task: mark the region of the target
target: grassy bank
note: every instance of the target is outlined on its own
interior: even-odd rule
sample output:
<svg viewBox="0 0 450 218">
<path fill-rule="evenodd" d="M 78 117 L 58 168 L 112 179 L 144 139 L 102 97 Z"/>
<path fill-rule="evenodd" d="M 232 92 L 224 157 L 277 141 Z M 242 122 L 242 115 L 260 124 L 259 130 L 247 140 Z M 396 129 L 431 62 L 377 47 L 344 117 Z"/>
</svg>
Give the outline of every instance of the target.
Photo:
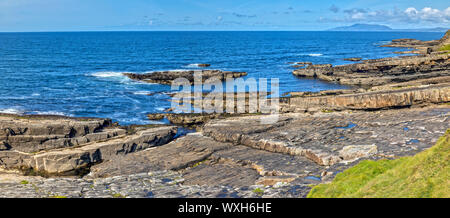
<svg viewBox="0 0 450 218">
<path fill-rule="evenodd" d="M 409 197 L 416 198 L 433 198 L 450 197 L 450 129 L 439 139 L 435 146 L 411 157 L 406 157 L 394 160 L 364 161 L 353 167 L 337 175 L 332 183 L 315 186 L 307 196 L 311 198 L 388 198 L 405 198 Z"/>
<path fill-rule="evenodd" d="M 448 44 L 443 46 L 438 50 L 443 51 L 450 51 L 450 44 Z"/>
<path fill-rule="evenodd" d="M 450 44 L 446 44 L 448 45 L 445 45 L 440 48 L 439 47 L 439 51 L 441 51 L 446 52 L 443 54 L 449 54 L 450 52 Z"/>
</svg>

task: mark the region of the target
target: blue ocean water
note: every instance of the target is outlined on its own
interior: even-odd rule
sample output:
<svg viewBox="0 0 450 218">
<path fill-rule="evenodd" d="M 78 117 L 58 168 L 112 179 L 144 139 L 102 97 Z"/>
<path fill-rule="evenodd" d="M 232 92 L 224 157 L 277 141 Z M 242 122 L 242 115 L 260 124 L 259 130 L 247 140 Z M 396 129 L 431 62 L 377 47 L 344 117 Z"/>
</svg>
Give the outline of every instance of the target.
<svg viewBox="0 0 450 218">
<path fill-rule="evenodd" d="M 169 97 L 161 92 L 170 91 L 170 86 L 143 83 L 132 81 L 122 76 L 122 72 L 143 72 L 162 70 L 191 69 L 194 63 L 208 63 L 214 69 L 241 71 L 249 72 L 247 77 L 262 78 L 280 78 L 280 93 L 291 91 L 316 91 L 341 88 L 345 87 L 312 79 L 301 79 L 292 75 L 293 68 L 288 62 L 308 61 L 317 64 L 330 63 L 335 65 L 350 63 L 341 59 L 351 57 L 376 58 L 394 56 L 393 51 L 405 50 L 397 48 L 383 48 L 378 46 L 397 38 L 414 38 L 424 40 L 429 40 L 441 38 L 444 33 L 382 32 L 60 32 L 58 33 L 0 33 L 0 112 L 35 114 L 57 114 L 81 117 L 107 117 L 124 124 L 142 124 L 149 123 L 145 115 L 152 112 L 161 112 L 170 106 Z M 151 96 L 145 95 L 150 93 L 160 93 Z"/>
</svg>

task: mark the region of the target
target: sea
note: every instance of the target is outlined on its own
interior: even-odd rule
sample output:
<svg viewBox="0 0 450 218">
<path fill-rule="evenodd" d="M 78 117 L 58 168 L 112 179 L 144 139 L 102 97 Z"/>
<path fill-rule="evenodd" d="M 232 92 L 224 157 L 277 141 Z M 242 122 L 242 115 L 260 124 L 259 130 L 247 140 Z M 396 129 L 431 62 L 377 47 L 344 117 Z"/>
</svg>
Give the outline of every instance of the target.
<svg viewBox="0 0 450 218">
<path fill-rule="evenodd" d="M 160 113 L 171 107 L 170 97 L 166 94 L 171 92 L 171 86 L 133 81 L 124 76 L 123 72 L 148 73 L 153 71 L 170 70 L 199 69 L 196 64 L 203 63 L 212 65 L 205 69 L 214 69 L 247 72 L 246 78 L 278 78 L 280 93 L 295 91 L 316 91 L 349 88 L 338 84 L 329 83 L 314 79 L 298 78 L 291 73 L 294 69 L 291 62 L 311 62 L 315 64 L 328 64 L 338 65 L 351 63 L 342 59 L 353 57 L 368 59 L 399 56 L 393 52 L 408 50 L 404 48 L 389 48 L 380 46 L 398 38 L 411 38 L 423 40 L 440 39 L 444 33 L 434 32 L 329 32 L 325 31 L 311 32 L 304 31 L 256 32 L 251 31 L 205 32 L 171 32 L 45 32 L 23 33 L 0 33 L 0 113 L 29 114 L 48 114 L 78 117 L 93 117 L 110 118 L 122 125 L 156 123 L 145 118 L 147 113 Z"/>
</svg>

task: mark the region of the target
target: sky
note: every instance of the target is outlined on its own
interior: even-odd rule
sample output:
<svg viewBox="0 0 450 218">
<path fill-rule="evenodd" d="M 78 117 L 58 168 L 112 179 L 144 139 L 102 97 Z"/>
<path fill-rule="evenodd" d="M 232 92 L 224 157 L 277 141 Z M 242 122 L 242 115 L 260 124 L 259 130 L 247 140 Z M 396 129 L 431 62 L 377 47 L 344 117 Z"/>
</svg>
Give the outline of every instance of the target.
<svg viewBox="0 0 450 218">
<path fill-rule="evenodd" d="M 450 0 L 423 0 L 419 1 L 409 0 L 267 0 L 0 0 L 0 32 L 65 31 L 110 31 L 133 30 L 325 30 L 330 28 L 358 23 L 377 24 L 387 25 L 393 28 L 413 28 L 450 27 Z"/>
</svg>

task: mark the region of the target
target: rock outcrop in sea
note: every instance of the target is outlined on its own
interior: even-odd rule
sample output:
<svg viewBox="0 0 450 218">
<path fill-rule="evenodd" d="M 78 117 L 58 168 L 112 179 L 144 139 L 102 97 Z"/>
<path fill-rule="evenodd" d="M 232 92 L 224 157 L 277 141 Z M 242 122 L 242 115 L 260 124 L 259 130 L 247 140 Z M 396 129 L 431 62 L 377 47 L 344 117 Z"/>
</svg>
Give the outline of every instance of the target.
<svg viewBox="0 0 450 218">
<path fill-rule="evenodd" d="M 237 78 L 248 75 L 246 72 L 238 72 L 215 70 L 175 70 L 173 71 L 159 71 L 148 73 L 143 74 L 131 73 L 125 73 L 123 74 L 131 79 L 146 82 L 152 83 L 156 83 L 170 85 L 175 79 L 180 78 L 184 78 L 188 80 L 192 85 L 194 82 L 194 77 L 195 73 L 201 75 L 201 81 L 205 82 L 209 79 L 216 79 L 223 82 L 227 78 Z"/>
<path fill-rule="evenodd" d="M 331 64 L 311 65 L 305 68 L 295 70 L 293 74 L 300 77 L 308 77 L 315 78 L 330 82 L 333 82 L 346 85 L 368 86 L 381 85 L 392 83 L 405 82 L 420 79 L 436 78 L 450 75 L 450 54 L 435 54 L 431 55 L 417 57 L 413 56 L 389 58 L 370 60 L 366 60 L 361 63 L 346 65 L 332 66 Z"/>
</svg>

